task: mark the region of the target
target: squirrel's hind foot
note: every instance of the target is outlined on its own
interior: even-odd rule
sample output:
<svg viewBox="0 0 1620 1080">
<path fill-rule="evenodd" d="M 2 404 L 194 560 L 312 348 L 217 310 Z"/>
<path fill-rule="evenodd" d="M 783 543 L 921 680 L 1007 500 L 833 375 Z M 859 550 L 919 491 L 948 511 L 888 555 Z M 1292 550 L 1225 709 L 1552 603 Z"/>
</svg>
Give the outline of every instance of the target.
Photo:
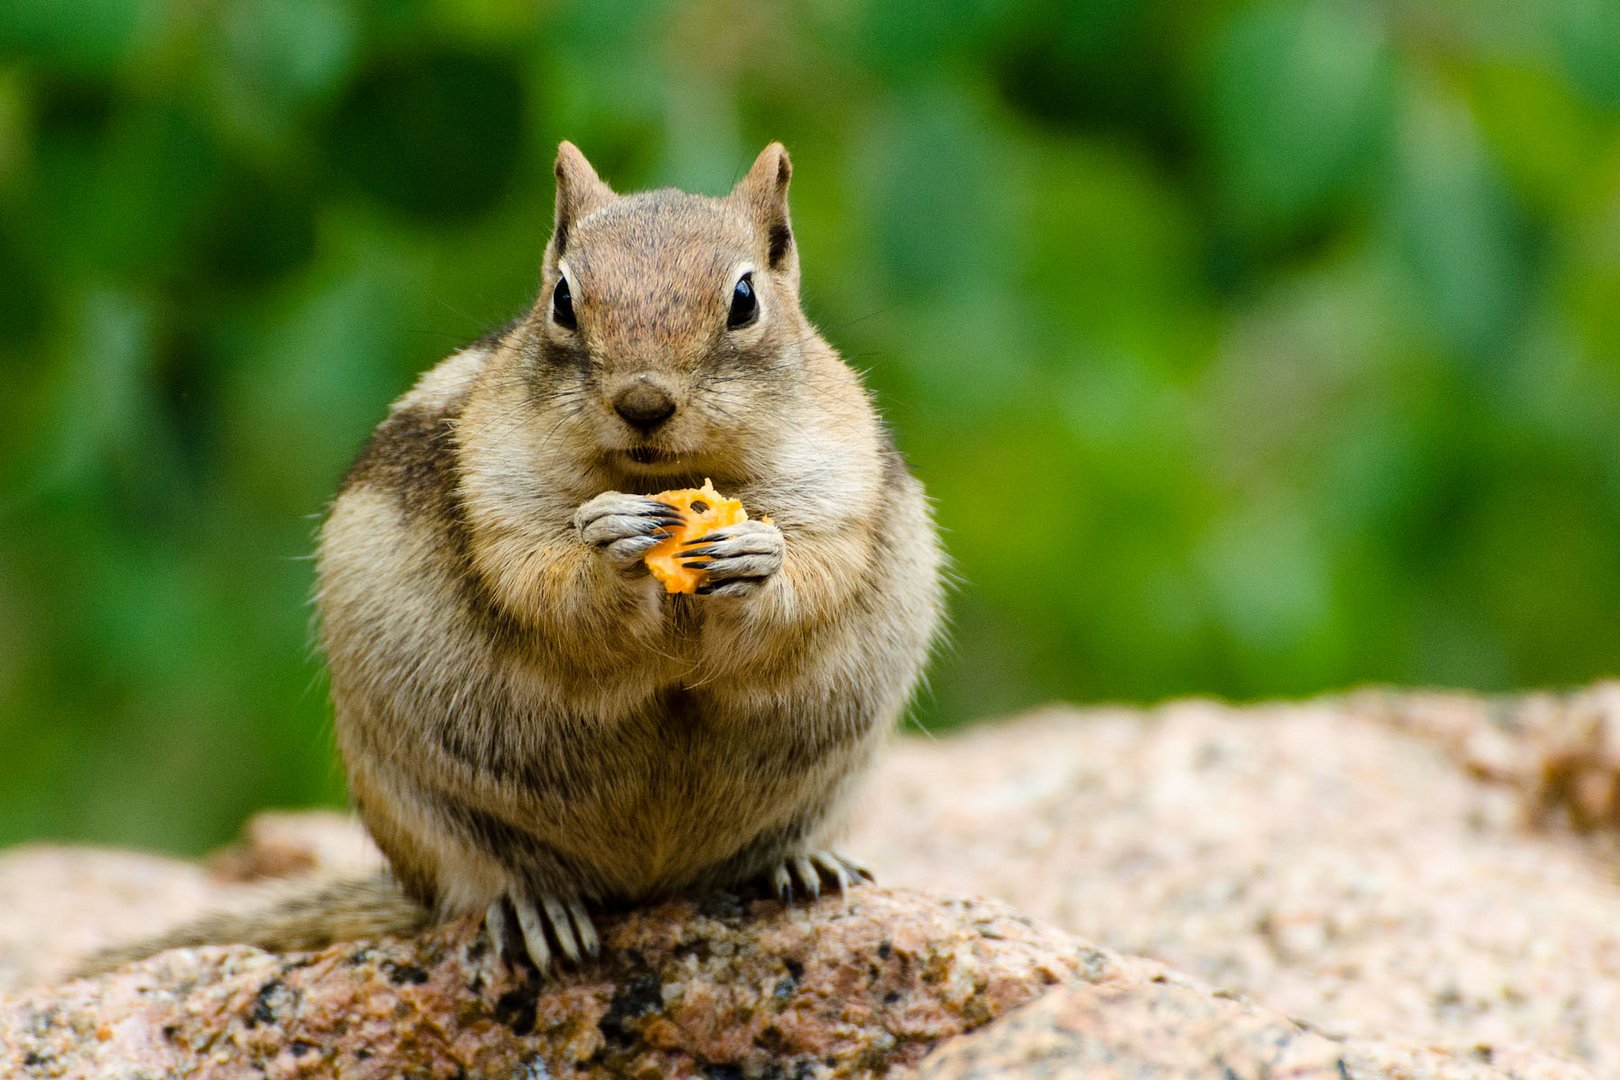
<svg viewBox="0 0 1620 1080">
<path fill-rule="evenodd" d="M 505 960 L 520 947 L 541 975 L 551 974 L 557 955 L 570 966 L 579 966 L 585 958 L 595 958 L 600 953 L 600 941 L 590 916 L 578 899 L 545 895 L 538 898 L 504 898 L 489 905 L 485 915 L 485 927 L 497 956 Z"/>
<path fill-rule="evenodd" d="M 874 875 L 865 865 L 850 857 L 834 851 L 817 850 L 787 857 L 768 875 L 769 885 L 782 902 L 792 902 L 796 891 L 813 899 L 818 899 L 825 885 L 830 885 L 841 893 L 846 892 L 859 881 L 873 882 Z"/>
</svg>

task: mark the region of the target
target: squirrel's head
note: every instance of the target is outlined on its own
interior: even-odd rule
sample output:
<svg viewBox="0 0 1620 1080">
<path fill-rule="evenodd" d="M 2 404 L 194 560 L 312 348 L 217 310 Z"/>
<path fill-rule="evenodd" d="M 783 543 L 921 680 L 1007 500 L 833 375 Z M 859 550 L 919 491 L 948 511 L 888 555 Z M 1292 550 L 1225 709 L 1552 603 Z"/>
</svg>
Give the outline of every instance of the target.
<svg viewBox="0 0 1620 1080">
<path fill-rule="evenodd" d="M 544 258 L 541 294 L 530 316 L 525 359 L 537 400 L 548 409 L 547 429 L 597 457 L 597 464 L 617 474 L 651 481 L 670 475 L 721 475 L 754 435 L 777 429 L 810 331 L 799 307 L 799 264 L 788 212 L 789 156 L 778 142 L 767 147 L 732 192 L 718 199 L 666 189 L 619 196 L 606 185 L 576 147 L 564 141 L 558 152 L 555 228 Z"/>
</svg>

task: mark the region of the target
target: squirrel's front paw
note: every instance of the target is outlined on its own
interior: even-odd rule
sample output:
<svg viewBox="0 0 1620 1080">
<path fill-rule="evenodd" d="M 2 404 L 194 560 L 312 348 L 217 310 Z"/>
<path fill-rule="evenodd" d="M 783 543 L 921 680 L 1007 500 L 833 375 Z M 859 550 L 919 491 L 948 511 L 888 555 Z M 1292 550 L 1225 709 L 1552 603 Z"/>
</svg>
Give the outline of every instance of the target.
<svg viewBox="0 0 1620 1080">
<path fill-rule="evenodd" d="M 699 596 L 740 596 L 752 591 L 780 569 L 784 550 L 784 536 L 776 525 L 756 520 L 750 520 L 715 530 L 685 545 L 680 556 L 683 566 L 706 571 L 706 582 L 695 590 Z"/>
<path fill-rule="evenodd" d="M 576 513 L 574 521 L 583 542 L 594 547 L 620 572 L 631 573 L 646 570 L 642 560 L 647 551 L 666 538 L 666 530 L 681 523 L 681 515 L 670 506 L 646 497 L 609 491 L 597 496 L 582 505 Z"/>
</svg>

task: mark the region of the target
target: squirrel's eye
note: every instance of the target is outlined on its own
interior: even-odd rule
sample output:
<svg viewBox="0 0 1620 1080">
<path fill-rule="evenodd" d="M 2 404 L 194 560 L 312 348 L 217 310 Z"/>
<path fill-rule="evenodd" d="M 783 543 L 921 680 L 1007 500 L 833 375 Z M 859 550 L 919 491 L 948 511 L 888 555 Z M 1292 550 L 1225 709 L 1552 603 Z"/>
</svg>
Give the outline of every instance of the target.
<svg viewBox="0 0 1620 1080">
<path fill-rule="evenodd" d="M 577 324 L 571 294 L 566 278 L 559 278 L 553 294 L 552 311 L 552 319 L 560 326 L 569 330 L 576 330 Z"/>
<path fill-rule="evenodd" d="M 751 323 L 756 317 L 758 310 L 757 298 L 751 283 L 752 272 L 743 275 L 734 286 L 728 320 L 728 329 L 735 329 Z"/>
</svg>

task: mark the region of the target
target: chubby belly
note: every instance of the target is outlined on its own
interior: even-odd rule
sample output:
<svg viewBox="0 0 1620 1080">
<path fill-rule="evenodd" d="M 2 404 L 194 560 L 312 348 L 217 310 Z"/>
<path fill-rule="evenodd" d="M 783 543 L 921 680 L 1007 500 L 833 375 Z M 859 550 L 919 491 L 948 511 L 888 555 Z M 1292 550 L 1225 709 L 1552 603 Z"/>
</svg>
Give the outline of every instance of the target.
<svg viewBox="0 0 1620 1080">
<path fill-rule="evenodd" d="M 678 892 L 701 885 L 721 885 L 764 868 L 753 864 L 780 858 L 821 820 L 867 752 L 872 719 L 845 715 L 823 703 L 804 702 L 742 712 L 684 690 L 669 691 L 617 721 L 560 724 L 554 716 L 541 722 L 550 730 L 573 729 L 563 738 L 524 739 L 514 730 L 505 751 L 490 761 L 489 779 L 476 801 L 461 799 L 451 821 L 471 844 L 539 887 L 556 887 L 546 879 L 563 878 L 568 891 L 634 900 Z"/>
</svg>

